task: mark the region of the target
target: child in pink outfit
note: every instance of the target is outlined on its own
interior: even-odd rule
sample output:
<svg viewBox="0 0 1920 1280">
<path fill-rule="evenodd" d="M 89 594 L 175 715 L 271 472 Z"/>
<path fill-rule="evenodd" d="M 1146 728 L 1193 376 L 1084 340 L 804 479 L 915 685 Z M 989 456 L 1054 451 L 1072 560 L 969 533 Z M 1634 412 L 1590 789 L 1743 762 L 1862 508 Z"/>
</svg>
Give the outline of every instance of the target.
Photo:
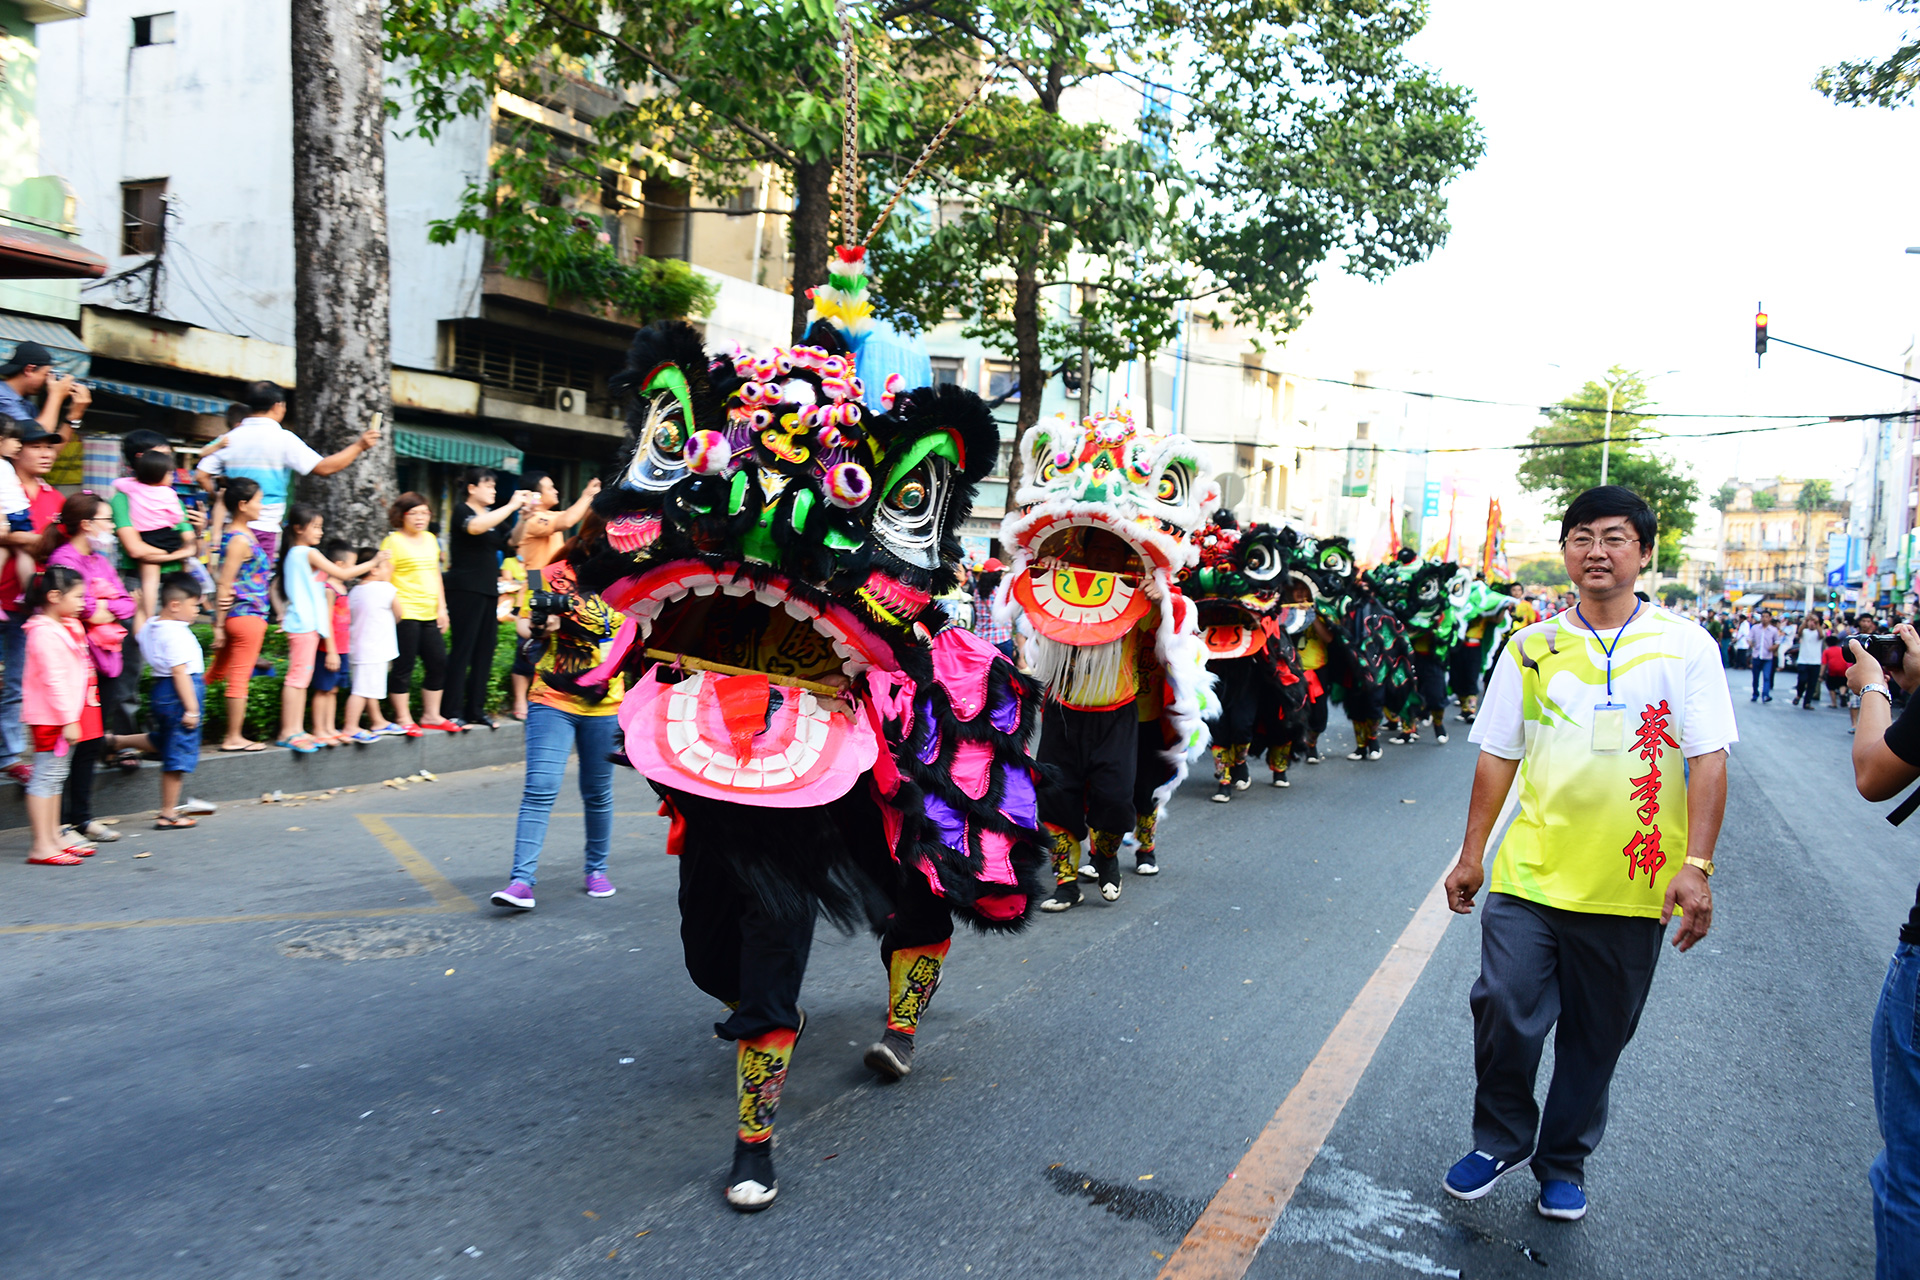
<svg viewBox="0 0 1920 1280">
<path fill-rule="evenodd" d="M 24 627 L 26 641 L 21 720 L 32 736 L 33 773 L 26 787 L 26 802 L 33 840 L 27 862 L 48 865 L 76 865 L 93 850 L 82 842 L 72 850 L 60 848 L 58 837 L 61 799 L 76 743 L 100 733 L 100 714 L 95 675 L 79 616 L 86 602 L 83 577 L 70 567 L 52 564 L 36 578 L 26 600 L 35 611 Z"/>
<path fill-rule="evenodd" d="M 131 462 L 135 474 L 114 480 L 110 504 L 115 508 L 116 527 L 130 528 L 140 542 L 153 551 L 176 554 L 192 548 L 193 533 L 173 483 L 172 454 L 156 448 L 140 455 Z M 139 563 L 142 612 L 149 616 L 157 612 L 157 590 L 163 567 L 161 563 Z"/>
</svg>

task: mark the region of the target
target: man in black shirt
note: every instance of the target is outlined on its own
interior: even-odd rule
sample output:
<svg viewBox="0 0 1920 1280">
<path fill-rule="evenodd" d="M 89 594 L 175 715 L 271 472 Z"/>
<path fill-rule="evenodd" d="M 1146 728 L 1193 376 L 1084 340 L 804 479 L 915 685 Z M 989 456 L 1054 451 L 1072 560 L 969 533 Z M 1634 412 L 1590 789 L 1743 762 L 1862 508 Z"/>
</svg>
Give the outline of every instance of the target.
<svg viewBox="0 0 1920 1280">
<path fill-rule="evenodd" d="M 1880 1280 L 1920 1278 L 1920 1042 L 1920 1018 L 1916 1006 L 1916 987 L 1920 982 L 1920 895 L 1917 891 L 1915 905 L 1902 931 L 1879 1002 L 1872 1032 L 1872 1060 L 1876 1109 L 1885 1147 L 1870 1170 Z M 1920 699 L 1909 699 L 1898 721 L 1893 723 L 1889 673 L 1909 692 L 1920 686 L 1920 633 L 1904 622 L 1893 629 L 1906 647 L 1899 667 L 1887 674 L 1855 638 L 1846 644 L 1853 663 L 1847 679 L 1858 703 L 1858 729 L 1851 749 L 1858 790 L 1867 800 L 1887 800 L 1920 777 Z"/>
</svg>

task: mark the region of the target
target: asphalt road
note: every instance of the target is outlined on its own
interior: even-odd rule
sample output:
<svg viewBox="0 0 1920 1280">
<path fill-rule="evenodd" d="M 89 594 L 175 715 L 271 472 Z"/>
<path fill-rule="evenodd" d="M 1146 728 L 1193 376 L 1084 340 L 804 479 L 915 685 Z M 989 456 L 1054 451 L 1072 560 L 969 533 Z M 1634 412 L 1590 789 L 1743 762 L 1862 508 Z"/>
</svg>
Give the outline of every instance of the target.
<svg viewBox="0 0 1920 1280">
<path fill-rule="evenodd" d="M 731 1136 L 731 1046 L 710 1036 L 717 1010 L 680 968 L 673 866 L 644 784 L 619 780 L 612 900 L 580 893 L 577 814 L 556 818 L 535 913 L 503 917 L 481 903 L 505 879 L 519 772 L 503 767 L 289 805 L 232 805 L 191 833 L 156 833 L 129 817 L 126 838 L 78 869 L 26 867 L 20 834 L 0 836 L 0 1273 L 10 1277 L 753 1277 L 1154 1276 L 1321 1047 L 1453 855 L 1474 753 L 1458 730 L 1447 747 L 1390 748 L 1384 762 L 1296 767 L 1290 791 L 1257 787 L 1222 807 L 1196 776 L 1161 825 L 1162 875 L 1006 938 L 961 937 L 923 1029 L 915 1076 L 883 1087 L 858 1062 L 880 1027 L 885 980 L 871 939 L 820 936 L 803 998 L 811 1015 L 779 1116 L 781 1199 L 769 1213 L 741 1219 L 719 1200 Z M 1745 703 L 1712 937 L 1688 956 L 1668 955 L 1616 1084 L 1613 1126 L 1590 1167 L 1593 1212 L 1580 1224 L 1547 1223 L 1532 1212 L 1529 1179 L 1468 1206 L 1442 1195 L 1438 1178 L 1467 1145 L 1472 1063 L 1465 997 L 1477 960 L 1477 924 L 1452 923 L 1249 1275 L 1276 1276 L 1871 1274 L 1867 1164 L 1876 1150 L 1865 1042 L 1873 1001 L 1920 859 L 1849 787 L 1844 714 Z"/>
</svg>

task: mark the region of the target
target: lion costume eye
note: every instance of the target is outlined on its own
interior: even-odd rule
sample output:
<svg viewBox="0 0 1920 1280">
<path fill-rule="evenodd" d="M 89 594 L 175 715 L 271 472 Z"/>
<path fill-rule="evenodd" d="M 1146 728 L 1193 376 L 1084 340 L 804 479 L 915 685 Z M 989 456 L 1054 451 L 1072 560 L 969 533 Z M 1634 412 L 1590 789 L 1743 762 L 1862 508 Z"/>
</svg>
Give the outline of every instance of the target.
<svg viewBox="0 0 1920 1280">
<path fill-rule="evenodd" d="M 1184 465 L 1174 463 L 1162 471 L 1155 484 L 1155 497 L 1161 504 L 1174 507 L 1183 507 L 1187 505 L 1192 482 L 1190 474 Z"/>
<path fill-rule="evenodd" d="M 659 492 L 671 487 L 686 475 L 685 451 L 688 437 L 681 401 L 670 391 L 659 391 L 650 397 L 646 422 L 623 480 L 625 486 L 645 492 Z"/>
<path fill-rule="evenodd" d="M 902 476 L 884 498 L 874 517 L 874 537 L 885 549 L 905 563 L 928 571 L 939 567 L 941 529 L 952 488 L 953 466 L 946 458 L 930 454 Z"/>
<path fill-rule="evenodd" d="M 1245 577 L 1257 584 L 1265 584 L 1279 577 L 1284 567 L 1283 559 L 1277 547 L 1265 541 L 1261 541 L 1244 548 L 1242 571 Z"/>
</svg>

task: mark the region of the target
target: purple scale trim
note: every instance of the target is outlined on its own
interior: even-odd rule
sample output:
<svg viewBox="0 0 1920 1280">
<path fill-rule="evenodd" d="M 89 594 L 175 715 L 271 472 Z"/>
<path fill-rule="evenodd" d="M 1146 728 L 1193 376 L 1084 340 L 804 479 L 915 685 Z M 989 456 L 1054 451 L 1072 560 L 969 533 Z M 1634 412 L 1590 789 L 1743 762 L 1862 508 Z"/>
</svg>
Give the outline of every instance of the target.
<svg viewBox="0 0 1920 1280">
<path fill-rule="evenodd" d="M 924 809 L 926 819 L 938 830 L 940 843 L 951 849 L 966 850 L 966 822 L 960 813 L 939 797 L 929 793 L 926 797 Z"/>
<path fill-rule="evenodd" d="M 991 708 L 989 720 L 993 728 L 1002 733 L 1012 733 L 1018 728 L 1020 717 L 1020 701 L 1013 687 L 1010 685 L 1001 692 L 1000 697 Z"/>
<path fill-rule="evenodd" d="M 941 746 L 940 740 L 932 731 L 934 720 L 929 699 L 923 697 L 916 703 L 916 719 L 923 728 L 922 740 L 916 751 L 917 756 L 923 764 L 930 765 L 939 757 Z"/>
<path fill-rule="evenodd" d="M 1032 829 L 1038 825 L 1036 790 L 1031 774 L 1024 768 L 1001 764 L 1000 769 L 1003 787 L 1000 811 L 1010 822 Z"/>
</svg>

